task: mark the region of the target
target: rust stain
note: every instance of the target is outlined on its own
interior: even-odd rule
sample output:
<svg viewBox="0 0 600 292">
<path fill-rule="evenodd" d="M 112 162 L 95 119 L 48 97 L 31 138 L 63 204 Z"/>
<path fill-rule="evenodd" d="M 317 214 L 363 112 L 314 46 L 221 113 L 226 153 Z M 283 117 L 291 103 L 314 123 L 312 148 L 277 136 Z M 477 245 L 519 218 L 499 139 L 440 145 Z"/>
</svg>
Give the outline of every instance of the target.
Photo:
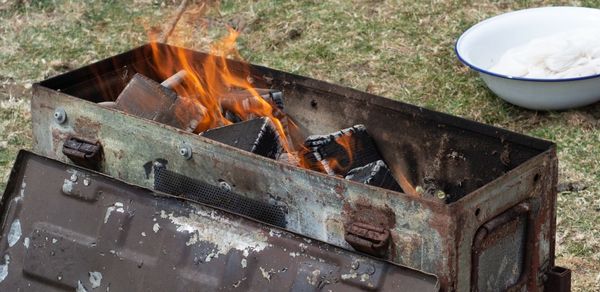
<svg viewBox="0 0 600 292">
<path fill-rule="evenodd" d="M 100 130 L 102 126 L 98 121 L 95 121 L 87 117 L 82 116 L 75 118 L 74 129 L 78 136 L 90 139 L 96 139 Z"/>
<path fill-rule="evenodd" d="M 396 218 L 394 211 L 388 205 L 380 206 L 374 206 L 371 202 L 362 196 L 353 202 L 354 204 L 345 203 L 343 207 L 343 213 L 347 223 L 355 222 L 364 223 L 390 229 L 395 228 Z"/>
<path fill-rule="evenodd" d="M 52 141 L 53 149 L 60 152 L 61 149 L 64 142 L 70 134 L 63 132 L 59 129 L 54 128 L 53 130 L 52 128 Z"/>
</svg>

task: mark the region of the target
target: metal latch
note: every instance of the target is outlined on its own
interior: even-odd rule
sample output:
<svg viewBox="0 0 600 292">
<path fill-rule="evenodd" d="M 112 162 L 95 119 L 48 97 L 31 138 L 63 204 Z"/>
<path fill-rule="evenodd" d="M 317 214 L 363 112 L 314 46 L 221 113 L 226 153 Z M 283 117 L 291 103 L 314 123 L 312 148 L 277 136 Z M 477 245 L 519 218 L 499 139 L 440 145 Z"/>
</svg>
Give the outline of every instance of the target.
<svg viewBox="0 0 600 292">
<path fill-rule="evenodd" d="M 98 168 L 102 153 L 102 147 L 98 140 L 90 140 L 82 138 L 76 137 L 70 137 L 63 143 L 62 153 L 68 157 L 74 164 L 85 167 L 89 169 L 97 170 Z"/>
<path fill-rule="evenodd" d="M 386 255 L 388 248 L 390 233 L 387 228 L 373 226 L 369 224 L 357 222 L 354 222 L 346 227 L 344 239 L 356 250 L 378 257 L 383 257 Z"/>
</svg>

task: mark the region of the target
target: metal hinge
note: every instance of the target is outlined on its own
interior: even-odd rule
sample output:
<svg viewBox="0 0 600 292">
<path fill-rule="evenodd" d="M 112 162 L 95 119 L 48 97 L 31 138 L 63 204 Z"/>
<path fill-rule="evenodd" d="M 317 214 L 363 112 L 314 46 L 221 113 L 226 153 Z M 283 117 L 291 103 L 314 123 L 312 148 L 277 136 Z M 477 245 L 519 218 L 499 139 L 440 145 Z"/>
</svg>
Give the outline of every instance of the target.
<svg viewBox="0 0 600 292">
<path fill-rule="evenodd" d="M 357 222 L 353 222 L 346 227 L 344 239 L 356 250 L 378 257 L 383 257 L 387 254 L 389 242 L 390 234 L 389 230 L 385 228 L 373 226 L 369 224 Z"/>
<path fill-rule="evenodd" d="M 98 140 L 90 140 L 82 138 L 76 137 L 70 137 L 63 143 L 62 153 L 70 159 L 74 164 L 85 167 L 89 169 L 97 170 L 101 159 L 102 151 L 102 147 Z"/>
</svg>

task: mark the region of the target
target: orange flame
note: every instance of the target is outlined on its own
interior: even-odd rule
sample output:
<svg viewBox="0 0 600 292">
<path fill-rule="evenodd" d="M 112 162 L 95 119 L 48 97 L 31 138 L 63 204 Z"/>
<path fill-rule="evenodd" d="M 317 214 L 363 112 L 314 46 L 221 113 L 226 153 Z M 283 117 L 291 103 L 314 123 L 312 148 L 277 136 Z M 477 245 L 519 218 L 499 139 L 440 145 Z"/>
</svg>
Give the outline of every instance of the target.
<svg viewBox="0 0 600 292">
<path fill-rule="evenodd" d="M 345 174 L 351 169 L 353 162 L 353 154 L 352 150 L 356 146 L 353 139 L 350 136 L 344 135 L 341 136 L 337 137 L 336 136 L 335 141 L 338 147 L 340 147 L 342 151 L 337 152 L 332 156 L 327 158 L 326 160 L 328 171 L 326 171 L 329 175 L 341 174 Z"/>
<path fill-rule="evenodd" d="M 166 79 L 182 69 L 188 72 L 181 84 L 173 88 L 180 97 L 190 102 L 199 104 L 206 109 L 203 116 L 199 118 L 197 126 L 194 132 L 198 133 L 216 127 L 231 124 L 223 115 L 222 109 L 227 109 L 241 118 L 246 119 L 257 116 L 270 118 L 281 137 L 285 151 L 289 152 L 288 140 L 280 117 L 275 116 L 273 107 L 257 92 L 250 80 L 249 66 L 242 62 L 241 68 L 236 67 L 237 72 L 231 68 L 227 58 L 232 55 L 235 59 L 242 60 L 236 48 L 236 41 L 239 35 L 239 31 L 229 28 L 229 35 L 211 45 L 210 54 L 200 62 L 192 56 L 192 52 L 181 48 L 175 48 L 174 52 L 162 50 L 156 42 L 152 42 L 152 50 L 156 68 L 161 78 Z M 245 90 L 250 94 L 239 98 L 226 98 L 232 90 Z"/>
</svg>

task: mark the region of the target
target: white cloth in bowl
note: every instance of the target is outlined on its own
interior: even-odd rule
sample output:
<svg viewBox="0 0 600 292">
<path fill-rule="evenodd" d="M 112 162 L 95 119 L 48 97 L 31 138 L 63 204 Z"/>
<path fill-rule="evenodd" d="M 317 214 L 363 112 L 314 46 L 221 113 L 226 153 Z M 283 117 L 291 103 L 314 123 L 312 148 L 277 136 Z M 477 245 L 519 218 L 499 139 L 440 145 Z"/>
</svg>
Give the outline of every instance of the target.
<svg viewBox="0 0 600 292">
<path fill-rule="evenodd" d="M 533 39 L 524 45 L 512 48 L 505 52 L 497 63 L 489 70 L 494 73 L 517 77 L 548 79 L 574 78 L 600 74 L 600 29 L 578 29 L 580 30 L 559 33 L 551 36 Z"/>
</svg>

